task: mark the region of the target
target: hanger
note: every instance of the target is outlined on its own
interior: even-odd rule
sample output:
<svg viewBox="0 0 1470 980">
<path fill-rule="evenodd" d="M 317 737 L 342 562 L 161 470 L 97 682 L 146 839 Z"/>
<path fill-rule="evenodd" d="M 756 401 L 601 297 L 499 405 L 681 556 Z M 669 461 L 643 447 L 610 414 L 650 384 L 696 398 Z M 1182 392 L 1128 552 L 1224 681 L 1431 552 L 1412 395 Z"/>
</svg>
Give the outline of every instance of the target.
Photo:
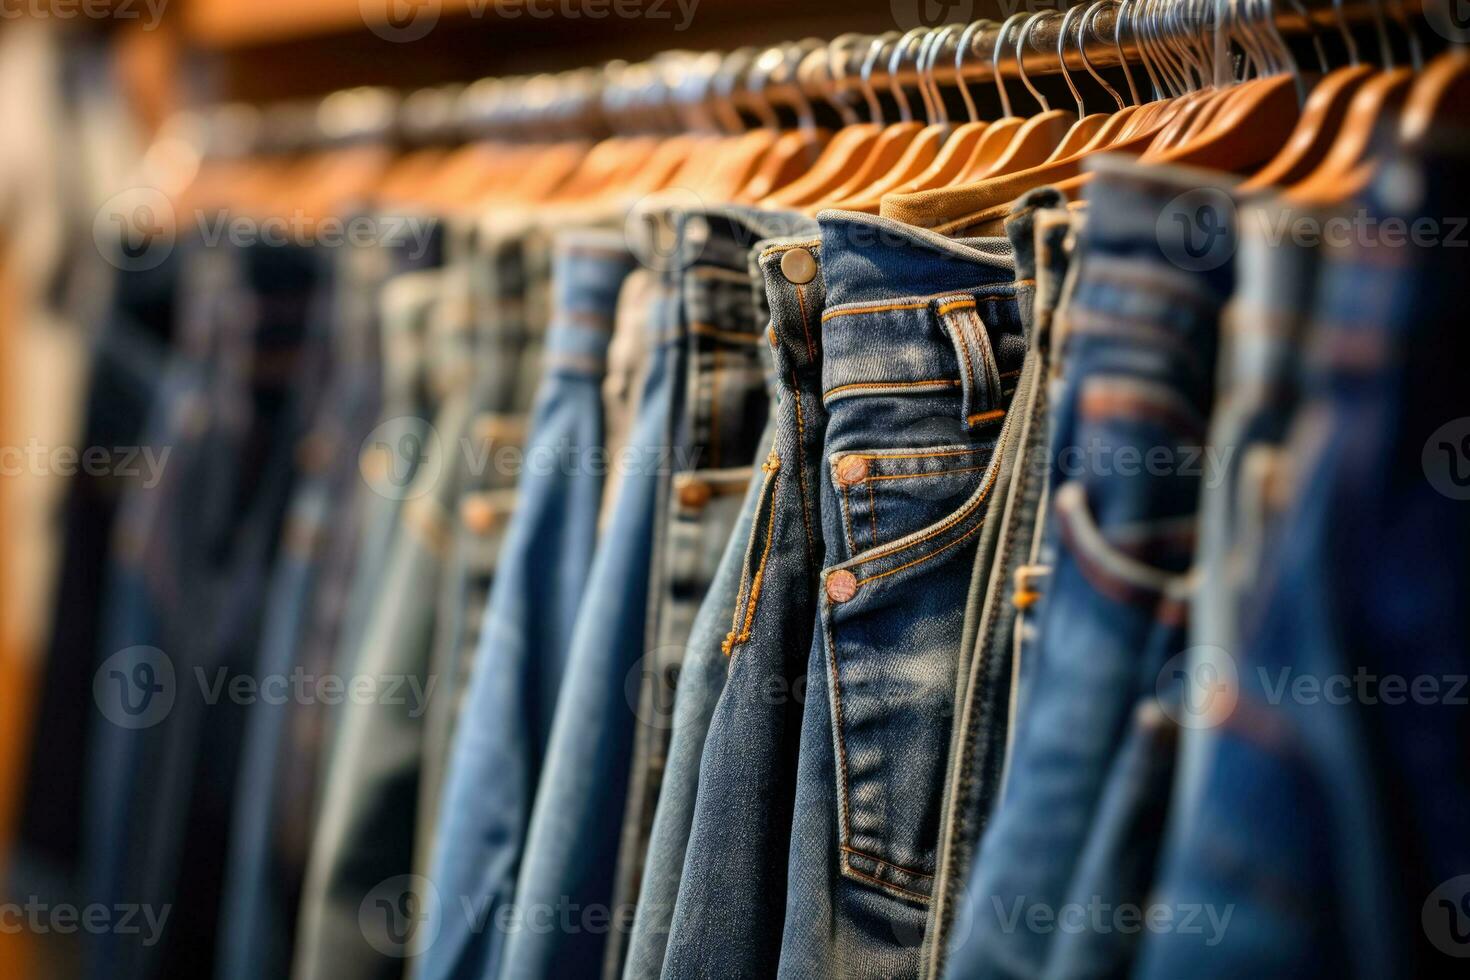
<svg viewBox="0 0 1470 980">
<path fill-rule="evenodd" d="M 712 179 L 712 199 L 723 201 L 731 200 L 754 175 L 779 134 L 779 128 L 761 125 L 748 129 L 741 114 L 737 93 L 744 94 L 740 82 L 755 60 L 756 50 L 746 46 L 723 57 L 710 85 L 710 107 L 712 116 L 721 130 L 730 136 L 718 161 Z"/>
<path fill-rule="evenodd" d="M 825 193 L 788 203 L 814 211 L 831 201 L 844 200 L 880 179 L 894 169 L 924 126 L 914 120 L 911 104 L 900 80 L 900 72 L 903 62 L 910 52 L 914 53 L 916 74 L 926 51 L 926 42 L 930 35 L 928 28 L 911 29 L 901 36 L 894 46 L 888 65 L 889 87 L 899 108 L 900 120 L 881 128 L 870 151 L 852 174 Z M 927 106 L 929 95 L 920 83 L 920 92 Z"/>
<path fill-rule="evenodd" d="M 855 177 L 871 154 L 883 129 L 881 107 L 871 87 L 871 74 L 875 64 L 889 44 L 898 40 L 899 34 L 895 30 L 872 39 L 860 69 L 860 78 L 870 109 L 870 121 L 865 123 L 854 121 L 837 132 L 807 173 L 771 195 L 766 204 L 772 207 L 798 207 L 810 201 L 829 194 Z M 841 70 L 845 76 L 846 58 L 844 54 Z"/>
<path fill-rule="evenodd" d="M 955 81 L 966 107 L 968 121 L 954 128 L 934 159 L 922 174 L 896 189 L 893 193 L 911 193 L 943 186 L 957 175 L 973 154 L 981 139 L 991 124 L 979 120 L 974 100 L 964 79 L 964 59 L 973 42 L 974 33 L 993 24 L 991 21 L 981 20 L 972 23 L 965 28 L 956 44 L 955 63 Z"/>
<path fill-rule="evenodd" d="M 1470 76 L 1470 48 L 1453 46 L 1433 60 L 1426 68 L 1412 90 L 1402 113 L 1399 137 L 1403 145 L 1413 147 L 1424 141 L 1436 128 L 1458 130 L 1462 136 L 1470 127 Z"/>
<path fill-rule="evenodd" d="M 1304 177 L 1289 186 L 1287 192 L 1289 198 L 1302 203 L 1330 204 L 1351 197 L 1364 187 L 1371 175 L 1382 141 L 1390 135 L 1394 119 L 1405 106 L 1415 79 L 1414 69 L 1396 67 L 1379 0 L 1372 0 L 1372 10 L 1385 70 L 1364 81 L 1350 101 L 1336 138 L 1319 164 Z"/>
<path fill-rule="evenodd" d="M 1084 154 L 1094 152 L 1110 146 L 1124 138 L 1132 121 L 1142 108 L 1135 83 L 1121 44 L 1122 4 L 1114 0 L 1100 0 L 1088 10 L 1079 26 L 1079 49 L 1085 68 L 1094 79 L 1117 102 L 1117 111 L 1110 114 L 1096 132 L 1077 152 Z M 1120 93 L 1096 70 L 1087 51 L 1086 39 L 1091 33 L 1091 23 L 1109 2 L 1118 7 L 1113 40 L 1133 102 L 1127 104 Z"/>
<path fill-rule="evenodd" d="M 1035 24 L 1044 19 L 1061 16 L 1056 10 L 1043 10 L 1031 15 L 1021 27 L 1016 45 L 1016 57 L 1017 69 L 1024 85 L 1042 108 L 1042 112 L 1026 120 L 1017 130 L 1005 150 L 992 164 L 976 175 L 976 180 L 1013 173 L 1043 164 L 1065 137 L 1072 126 L 1079 120 L 1071 111 L 1051 109 L 1047 100 L 1034 86 L 1026 73 L 1024 64 L 1026 43 Z"/>
<path fill-rule="evenodd" d="M 751 89 L 769 107 L 768 84 L 778 70 L 783 81 L 790 81 L 786 88 L 792 96 L 792 102 L 798 117 L 798 127 L 794 130 L 781 132 L 750 179 L 733 198 L 738 203 L 757 203 L 798 179 L 809 170 L 831 137 L 829 132 L 816 126 L 813 108 L 795 80 L 795 69 L 809 48 L 806 41 L 768 49 L 758 58 L 751 76 Z M 774 122 L 774 112 L 768 118 Z"/>
<path fill-rule="evenodd" d="M 1009 94 L 1005 87 L 1001 70 L 1001 56 L 1005 49 L 1005 42 L 1012 25 L 1027 19 L 1028 14 L 1023 11 L 1009 16 L 1000 26 L 992 52 L 992 75 L 1002 107 L 1002 116 L 989 125 L 966 162 L 944 186 L 952 187 L 976 180 L 1003 154 L 1013 138 L 1026 120 L 1013 114 Z"/>
<path fill-rule="evenodd" d="M 935 64 L 947 41 L 962 29 L 956 26 L 949 26 L 930 33 L 921 47 L 917 64 L 920 90 L 926 105 L 926 115 L 931 122 L 917 133 L 899 160 L 886 174 L 847 197 L 831 203 L 826 206 L 875 214 L 879 213 L 882 196 L 920 176 L 936 159 L 939 151 L 952 129 L 943 97 L 934 76 Z"/>
<path fill-rule="evenodd" d="M 1342 11 L 1343 0 L 1332 0 L 1335 17 L 1349 56 L 1349 65 L 1334 71 L 1328 71 L 1319 39 L 1314 38 L 1325 75 L 1312 90 L 1304 106 L 1299 123 L 1282 151 L 1263 168 L 1241 185 L 1241 191 L 1252 191 L 1298 183 L 1322 163 L 1337 138 L 1351 102 L 1366 81 L 1375 74 L 1375 69 L 1360 62 L 1357 46 Z"/>
<path fill-rule="evenodd" d="M 1080 16 L 1078 35 L 1078 48 L 1087 69 L 1098 77 L 1087 60 L 1085 28 L 1088 14 L 1096 11 L 1101 4 L 1094 3 L 1090 6 L 1080 5 L 1069 9 L 1063 17 L 1058 34 L 1057 48 L 1059 67 L 1068 88 L 1077 106 L 1076 121 L 1053 151 L 1044 162 L 1051 162 L 1071 156 L 1086 147 L 1110 117 L 1109 113 L 1087 114 L 1082 96 L 1066 65 L 1066 41 L 1070 24 L 1074 15 Z M 1119 111 L 1124 107 L 1120 96 L 1109 88 L 1117 100 Z"/>
</svg>

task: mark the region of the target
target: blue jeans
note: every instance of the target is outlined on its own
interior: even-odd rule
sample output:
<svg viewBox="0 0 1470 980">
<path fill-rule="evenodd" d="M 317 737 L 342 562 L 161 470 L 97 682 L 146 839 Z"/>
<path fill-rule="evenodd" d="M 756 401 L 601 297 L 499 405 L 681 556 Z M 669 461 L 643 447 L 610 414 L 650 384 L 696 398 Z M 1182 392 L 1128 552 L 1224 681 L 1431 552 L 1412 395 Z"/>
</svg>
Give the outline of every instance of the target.
<svg viewBox="0 0 1470 980">
<path fill-rule="evenodd" d="M 1015 690 L 1016 601 L 1036 533 L 1046 479 L 1047 431 L 1046 365 L 1050 350 L 1051 328 L 1070 254 L 1071 220 L 1055 191 L 1045 189 L 1028 194 L 1006 225 L 1015 254 L 1018 309 L 1029 345 L 1009 411 L 1013 436 L 1002 442 L 998 476 L 976 554 L 958 669 L 956 723 L 952 741 L 936 879 L 925 951 L 925 975 L 938 976 L 949 932 L 978 843 L 999 792 L 1010 734 L 1012 697 Z"/>
<path fill-rule="evenodd" d="M 1209 949 L 1195 935 L 1150 935 L 1139 965 L 1141 976 L 1258 976 L 1417 977 L 1461 974 L 1470 939 L 1464 875 L 1470 870 L 1470 783 L 1462 762 L 1470 730 L 1470 712 L 1452 692 L 1467 672 L 1462 598 L 1470 581 L 1464 393 L 1464 249 L 1445 242 L 1426 246 L 1369 238 L 1322 250 L 1315 297 L 1294 380 L 1295 415 L 1278 452 L 1258 452 L 1241 480 L 1273 491 L 1241 494 L 1240 522 L 1259 527 L 1262 546 L 1249 569 L 1234 660 L 1239 679 L 1238 701 L 1211 734 L 1195 800 L 1164 861 L 1158 893 L 1169 903 L 1199 902 L 1233 907 L 1229 930 Z M 1384 161 L 1381 184 L 1357 204 L 1382 228 L 1388 218 L 1441 220 L 1468 213 L 1462 148 L 1451 154 L 1404 154 Z M 1415 189 L 1404 215 L 1405 179 Z"/>
<path fill-rule="evenodd" d="M 662 525 L 654 541 L 648 651 L 641 664 L 628 801 L 623 822 L 614 901 L 615 909 L 640 907 L 645 866 L 649 858 L 652 828 L 668 761 L 673 715 L 696 617 L 722 559 L 750 481 L 771 401 L 765 378 L 763 321 L 757 321 L 748 249 L 778 223 L 779 217 L 740 207 L 694 211 L 685 220 L 699 223 L 699 255 L 681 270 L 685 347 L 683 353 L 684 395 L 673 428 L 673 445 L 680 454 Z M 604 974 L 610 980 L 621 976 L 632 930 L 616 930 L 609 937 Z M 682 865 L 682 845 L 676 859 Z"/>
<path fill-rule="evenodd" d="M 495 918 L 511 908 L 532 808 L 571 647 L 573 624 L 587 587 L 604 484 L 600 468 L 587 464 L 587 453 L 602 443 L 601 381 L 618 290 L 635 263 L 618 238 L 592 234 L 560 239 L 553 264 L 553 313 L 546 341 L 547 367 L 532 415 L 516 511 L 506 532 L 460 725 L 450 754 L 430 879 L 439 892 L 442 919 L 418 965 L 424 980 L 495 976 L 508 937 Z"/>
<path fill-rule="evenodd" d="M 662 965 L 663 977 L 770 976 L 778 959 L 795 776 L 796 737 L 801 713 L 802 653 L 810 643 L 816 572 L 821 564 L 815 491 L 824 416 L 820 398 L 821 249 L 808 222 L 801 237 L 768 245 L 758 257 L 771 316 L 766 338 L 772 350 L 777 383 L 771 448 L 761 461 L 757 502 L 747 537 L 731 543 L 741 551 L 722 635 L 722 670 L 727 673 L 704 742 L 685 854 Z"/>
<path fill-rule="evenodd" d="M 822 316 L 822 395 L 827 415 L 818 473 L 823 560 L 802 727 L 780 969 L 781 977 L 917 977 L 936 867 L 939 823 L 967 598 L 978 539 L 998 470 L 994 457 L 1007 415 L 1010 382 L 1025 356 L 1009 244 L 995 240 L 960 243 L 886 219 L 827 211 L 820 216 L 826 293 Z"/>
<path fill-rule="evenodd" d="M 1089 189 L 1087 221 L 1078 247 L 1075 289 L 1061 321 L 1062 382 L 1054 399 L 1048 528 L 1057 543 L 1020 696 L 1016 733 L 1003 797 L 984 835 L 952 936 L 947 975 L 955 977 L 1036 977 L 1078 962 L 1101 975 L 1126 972 L 1136 931 L 1075 929 L 1072 906 L 1143 904 L 1157 846 L 1147 832 L 1158 829 L 1171 775 L 1173 747 L 1170 718 L 1158 707 L 1159 675 L 1171 657 L 1185 648 L 1188 592 L 1200 474 L 1185 462 L 1198 458 L 1212 401 L 1218 316 L 1232 286 L 1228 264 L 1207 273 L 1190 273 L 1167 260 L 1156 228 L 1169 203 L 1205 178 L 1105 160 Z M 1079 943 L 1094 945 L 1087 959 L 1066 949 Z"/>
</svg>

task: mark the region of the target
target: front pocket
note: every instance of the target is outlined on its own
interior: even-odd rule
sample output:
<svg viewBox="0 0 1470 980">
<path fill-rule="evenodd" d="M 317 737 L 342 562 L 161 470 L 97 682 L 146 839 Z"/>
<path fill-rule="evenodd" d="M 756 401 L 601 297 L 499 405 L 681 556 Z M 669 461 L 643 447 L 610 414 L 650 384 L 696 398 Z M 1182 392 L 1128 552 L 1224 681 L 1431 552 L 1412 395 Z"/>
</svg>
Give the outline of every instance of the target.
<svg viewBox="0 0 1470 980">
<path fill-rule="evenodd" d="M 847 558 L 872 550 L 933 524 L 959 508 L 980 482 L 993 451 L 993 445 L 835 453 L 829 460 L 830 475 L 841 514 Z"/>
<path fill-rule="evenodd" d="M 822 623 L 827 655 L 839 800 L 840 866 L 845 877 L 904 901 L 926 904 L 932 892 L 945 773 L 955 705 L 956 669 L 964 636 L 964 617 L 979 537 L 997 470 L 994 445 L 863 454 L 871 474 L 902 477 L 873 483 L 874 498 L 850 492 L 846 506 L 855 514 L 876 514 L 878 546 L 862 548 L 845 562 L 823 571 Z M 868 509 L 856 509 L 859 495 Z"/>
</svg>

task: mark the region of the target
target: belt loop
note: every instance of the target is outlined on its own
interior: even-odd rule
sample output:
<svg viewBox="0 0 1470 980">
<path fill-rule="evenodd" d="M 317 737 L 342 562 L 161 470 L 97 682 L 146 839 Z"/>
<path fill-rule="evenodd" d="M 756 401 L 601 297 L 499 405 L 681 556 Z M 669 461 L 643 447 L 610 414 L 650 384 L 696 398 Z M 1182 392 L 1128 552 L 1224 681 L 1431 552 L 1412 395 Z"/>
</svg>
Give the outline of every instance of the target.
<svg viewBox="0 0 1470 980">
<path fill-rule="evenodd" d="M 976 309 L 976 302 L 972 296 L 959 295 L 941 298 L 935 301 L 937 314 L 954 344 L 963 386 L 962 414 L 967 427 L 974 428 L 997 421 L 1005 415 L 998 364 L 988 337 L 988 332 Z"/>
</svg>

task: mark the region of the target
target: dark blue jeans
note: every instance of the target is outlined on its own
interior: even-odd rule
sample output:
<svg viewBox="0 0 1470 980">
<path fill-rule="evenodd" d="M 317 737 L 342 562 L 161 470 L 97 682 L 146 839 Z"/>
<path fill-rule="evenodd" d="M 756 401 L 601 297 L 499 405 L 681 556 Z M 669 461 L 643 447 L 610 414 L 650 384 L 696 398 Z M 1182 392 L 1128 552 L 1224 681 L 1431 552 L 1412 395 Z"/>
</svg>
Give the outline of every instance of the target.
<svg viewBox="0 0 1470 980">
<path fill-rule="evenodd" d="M 823 556 L 802 726 L 779 976 L 917 977 L 936 867 L 939 827 L 967 597 L 978 541 L 998 472 L 996 449 L 1005 432 L 1011 385 L 1025 353 L 1009 244 L 1000 239 L 957 242 L 886 219 L 827 211 L 820 216 L 826 293 L 821 320 L 821 394 L 827 416 L 817 473 Z"/>
</svg>

